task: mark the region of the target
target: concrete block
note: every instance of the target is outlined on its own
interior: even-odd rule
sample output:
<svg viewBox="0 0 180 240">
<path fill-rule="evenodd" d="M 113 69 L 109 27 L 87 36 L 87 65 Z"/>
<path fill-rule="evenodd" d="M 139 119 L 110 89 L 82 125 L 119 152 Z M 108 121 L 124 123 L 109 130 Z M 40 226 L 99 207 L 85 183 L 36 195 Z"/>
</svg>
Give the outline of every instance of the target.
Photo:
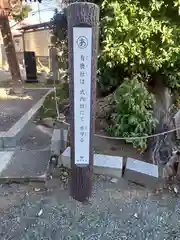
<svg viewBox="0 0 180 240">
<path fill-rule="evenodd" d="M 17 141 L 19 134 L 17 134 L 17 137 L 4 137 L 3 140 L 4 148 L 13 148 L 17 147 Z"/>
<path fill-rule="evenodd" d="M 0 154 L 0 176 L 1 174 L 4 170 L 5 169 L 6 169 L 8 165 L 11 161 L 12 157 L 14 153 L 13 151 L 7 151 L 9 152 L 4 151 L 1 151 Z"/>
<path fill-rule="evenodd" d="M 51 150 L 52 154 L 59 156 L 61 152 L 62 152 L 66 149 L 67 145 L 68 131 L 69 130 L 63 129 L 54 129 L 53 134 L 51 140 Z"/>
<path fill-rule="evenodd" d="M 156 165 L 144 162 L 134 159 L 131 158 L 127 158 L 126 166 L 124 176 L 125 179 L 145 186 L 153 187 L 157 184 L 159 176 L 158 166 L 156 166 Z"/>
<path fill-rule="evenodd" d="M 95 174 L 99 174 L 112 176 L 117 177 L 122 177 L 123 159 L 122 157 L 117 156 L 113 156 L 101 154 L 94 154 L 94 166 L 93 170 Z"/>
<path fill-rule="evenodd" d="M 0 148 L 4 148 L 4 142 L 3 137 L 0 137 Z"/>
<path fill-rule="evenodd" d="M 95 174 L 106 175 L 114 177 L 118 177 L 118 178 L 122 177 L 123 159 L 122 157 L 114 156 L 99 154 L 94 154 L 94 164 L 93 171 Z M 69 146 L 63 153 L 61 156 L 61 163 L 62 163 L 64 167 L 70 168 L 71 167 L 70 162 L 70 152 L 71 150 Z"/>
<path fill-rule="evenodd" d="M 61 160 L 60 160 L 63 166 L 70 169 L 71 167 L 70 157 L 71 151 L 70 147 L 67 147 L 64 152 L 63 152 L 61 156 Z"/>
</svg>

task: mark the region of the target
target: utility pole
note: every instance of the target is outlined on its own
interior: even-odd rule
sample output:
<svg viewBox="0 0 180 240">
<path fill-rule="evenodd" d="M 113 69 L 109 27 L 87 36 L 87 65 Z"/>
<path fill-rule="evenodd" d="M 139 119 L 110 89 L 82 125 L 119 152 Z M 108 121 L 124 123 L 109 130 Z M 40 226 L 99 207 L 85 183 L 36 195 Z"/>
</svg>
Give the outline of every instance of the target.
<svg viewBox="0 0 180 240">
<path fill-rule="evenodd" d="M 39 3 L 38 1 L 38 13 L 39 23 L 41 23 L 40 8 Z"/>
</svg>

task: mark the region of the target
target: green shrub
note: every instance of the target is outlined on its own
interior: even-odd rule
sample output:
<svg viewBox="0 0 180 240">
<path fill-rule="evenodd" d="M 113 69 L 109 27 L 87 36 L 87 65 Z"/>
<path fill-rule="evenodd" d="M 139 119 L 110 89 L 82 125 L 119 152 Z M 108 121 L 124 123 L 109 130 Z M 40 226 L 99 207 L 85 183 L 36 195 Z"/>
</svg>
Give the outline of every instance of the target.
<svg viewBox="0 0 180 240">
<path fill-rule="evenodd" d="M 58 65 L 60 70 L 67 70 L 68 66 L 68 50 L 67 31 L 67 20 L 66 9 L 59 11 L 56 8 L 52 19 L 51 20 L 52 28 L 52 32 L 54 39 L 56 48 L 58 49 Z"/>
<path fill-rule="evenodd" d="M 45 118 L 49 117 L 56 118 L 57 116 L 56 107 L 55 96 L 54 91 L 48 95 L 45 100 L 42 106 L 39 111 L 38 118 Z M 56 86 L 56 98 L 58 105 L 59 106 L 61 102 L 69 97 L 69 85 L 67 83 L 63 83 Z"/>
<path fill-rule="evenodd" d="M 111 135 L 118 137 L 130 137 L 147 136 L 152 133 L 156 125 L 157 121 L 153 116 L 152 106 L 155 101 L 154 96 L 149 93 L 144 83 L 140 80 L 140 76 L 136 76 L 131 80 L 126 78 L 124 81 L 116 91 L 113 98 L 113 103 L 114 107 L 113 112 L 111 116 L 112 123 L 108 130 Z M 130 139 L 125 141 L 133 144 L 133 146 L 139 150 L 144 151 L 147 147 L 147 139 L 139 139 Z"/>
</svg>

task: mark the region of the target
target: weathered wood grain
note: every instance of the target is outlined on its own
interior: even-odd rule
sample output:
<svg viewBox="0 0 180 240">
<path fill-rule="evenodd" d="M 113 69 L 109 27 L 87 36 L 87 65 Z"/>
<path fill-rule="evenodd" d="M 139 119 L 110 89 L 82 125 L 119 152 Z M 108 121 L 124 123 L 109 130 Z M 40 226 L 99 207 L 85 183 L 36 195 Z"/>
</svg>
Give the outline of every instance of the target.
<svg viewBox="0 0 180 240">
<path fill-rule="evenodd" d="M 96 99 L 96 79 L 97 63 L 97 59 L 99 36 L 99 7 L 93 3 L 81 2 L 77 2 L 69 5 L 67 9 L 68 25 L 68 40 L 69 62 L 69 68 L 70 90 L 70 110 L 71 116 L 70 133 L 71 155 L 71 167 L 72 171 L 71 188 L 71 194 L 73 198 L 79 201 L 84 202 L 91 196 L 92 188 L 92 175 L 93 157 L 93 153 L 92 140 L 94 132 L 95 107 Z M 74 126 L 74 94 L 73 90 L 74 86 L 73 78 L 74 80 L 73 71 L 74 73 L 73 66 L 73 27 L 79 26 L 82 25 L 92 27 L 92 50 L 91 85 L 92 83 L 91 92 L 91 103 L 90 136 L 90 140 L 89 157 L 90 161 L 89 165 L 84 167 L 75 165 L 75 159 Z"/>
</svg>

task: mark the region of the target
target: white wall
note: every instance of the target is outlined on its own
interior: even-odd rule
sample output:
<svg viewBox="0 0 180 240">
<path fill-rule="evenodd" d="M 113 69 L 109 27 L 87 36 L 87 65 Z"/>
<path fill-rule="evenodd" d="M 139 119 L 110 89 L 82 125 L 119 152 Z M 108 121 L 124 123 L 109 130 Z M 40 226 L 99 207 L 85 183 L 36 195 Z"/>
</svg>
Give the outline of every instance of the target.
<svg viewBox="0 0 180 240">
<path fill-rule="evenodd" d="M 34 51 L 37 57 L 38 56 L 43 56 L 45 57 L 49 55 L 49 51 L 48 47 L 50 44 L 50 42 L 51 30 L 47 29 L 43 30 L 41 30 L 30 32 L 26 32 L 24 33 L 25 49 L 27 51 Z"/>
<path fill-rule="evenodd" d="M 27 32 L 24 33 L 25 51 L 34 51 L 37 57 L 48 57 L 49 55 L 49 50 L 48 46 L 50 45 L 51 31 L 52 30 L 46 29 L 42 30 L 39 30 Z M 14 36 L 13 36 L 15 47 L 17 53 L 23 53 L 24 49 L 23 42 L 23 37 L 20 35 L 16 35 Z M 5 64 L 7 63 L 6 55 L 5 51 L 1 34 L 0 35 L 0 67 Z"/>
<path fill-rule="evenodd" d="M 14 41 L 15 47 L 16 52 L 23 52 L 24 51 L 23 46 L 23 40 L 22 35 L 18 36 L 13 37 Z"/>
</svg>

